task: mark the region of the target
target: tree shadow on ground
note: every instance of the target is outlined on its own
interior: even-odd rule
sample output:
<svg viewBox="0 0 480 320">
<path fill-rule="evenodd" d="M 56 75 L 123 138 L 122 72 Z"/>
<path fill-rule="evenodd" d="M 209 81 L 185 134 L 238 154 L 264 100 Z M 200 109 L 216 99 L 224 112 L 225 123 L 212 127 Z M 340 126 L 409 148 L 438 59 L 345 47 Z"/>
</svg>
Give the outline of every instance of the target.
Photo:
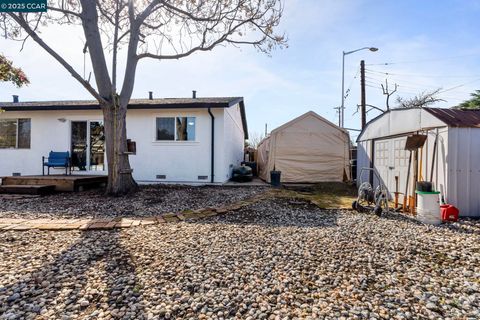
<svg viewBox="0 0 480 320">
<path fill-rule="evenodd" d="M 0 299 L 0 317 L 20 319 L 28 318 L 28 314 L 52 318 L 61 318 L 65 316 L 75 316 L 83 318 L 98 318 L 101 312 L 109 312 L 113 317 L 125 319 L 145 319 L 146 315 L 142 307 L 141 285 L 138 281 L 130 253 L 123 247 L 119 239 L 120 235 L 118 231 L 87 231 L 81 233 L 80 237 L 75 243 L 55 257 L 53 261 L 22 277 L 19 281 L 0 287 L 0 297 L 5 296 L 5 299 Z"/>
<path fill-rule="evenodd" d="M 264 200 L 247 206 L 239 210 L 229 212 L 225 214 L 197 221 L 193 223 L 216 224 L 227 224 L 244 226 L 248 225 L 252 225 L 276 228 L 286 227 L 307 228 L 333 227 L 337 225 L 337 214 L 336 210 L 325 210 L 302 199 L 298 198 L 288 198 L 276 197 L 276 198 Z"/>
</svg>

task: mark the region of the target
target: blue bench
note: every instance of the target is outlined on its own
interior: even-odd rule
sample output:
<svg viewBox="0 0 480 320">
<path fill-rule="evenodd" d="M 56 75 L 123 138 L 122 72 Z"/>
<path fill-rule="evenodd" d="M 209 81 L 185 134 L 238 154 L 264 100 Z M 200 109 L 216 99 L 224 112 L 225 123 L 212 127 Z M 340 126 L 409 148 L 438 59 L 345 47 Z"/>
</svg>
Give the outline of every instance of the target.
<svg viewBox="0 0 480 320">
<path fill-rule="evenodd" d="M 44 167 L 47 167 L 47 173 L 49 176 L 49 170 L 51 167 L 54 168 L 65 168 L 65 174 L 71 173 L 70 156 L 69 152 L 58 152 L 50 151 L 48 158 L 42 157 L 42 175 L 46 175 L 44 173 Z"/>
</svg>

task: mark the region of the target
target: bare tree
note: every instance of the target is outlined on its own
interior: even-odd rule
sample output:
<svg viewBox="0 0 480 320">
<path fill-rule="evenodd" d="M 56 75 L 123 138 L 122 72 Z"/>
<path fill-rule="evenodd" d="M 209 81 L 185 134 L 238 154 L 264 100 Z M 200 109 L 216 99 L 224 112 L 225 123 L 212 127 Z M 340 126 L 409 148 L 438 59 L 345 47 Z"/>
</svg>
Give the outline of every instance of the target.
<svg viewBox="0 0 480 320">
<path fill-rule="evenodd" d="M 253 148 L 256 149 L 260 143 L 265 137 L 263 134 L 256 131 L 249 133 L 248 146 Z"/>
<path fill-rule="evenodd" d="M 209 0 L 100 0 L 49 0 L 47 13 L 1 13 L 0 18 L 0 29 L 7 38 L 18 40 L 32 39 L 64 67 L 99 103 L 104 116 L 109 178 L 107 192 L 114 195 L 124 194 L 136 188 L 128 158 L 126 139 L 126 122 L 127 106 L 132 94 L 138 62 L 143 59 L 167 60 L 184 58 L 196 52 L 211 50 L 222 44 L 243 45 L 254 45 L 260 52 L 270 53 L 274 48 L 286 45 L 285 36 L 274 34 L 274 29 L 278 26 L 283 10 L 282 0 L 231 0 L 227 1 Z M 42 39 L 40 30 L 53 24 L 66 24 L 81 27 L 85 36 L 87 49 L 92 64 L 96 85 L 93 85 L 76 71 L 69 62 Z M 120 48 L 126 48 L 124 58 L 126 62 L 121 86 L 117 83 L 118 73 L 117 66 L 118 56 Z M 111 57 L 111 61 L 107 62 L 107 54 Z"/>
<path fill-rule="evenodd" d="M 388 81 L 389 80 L 385 79 L 385 87 L 382 83 L 381 85 L 382 89 L 384 95 L 386 95 L 386 109 L 387 111 L 390 110 L 389 101 L 390 97 L 397 91 L 398 85 L 395 83 L 393 91 L 389 91 Z"/>
<path fill-rule="evenodd" d="M 446 101 L 438 97 L 439 92 L 440 94 L 441 88 L 437 89 L 432 91 L 426 91 L 422 93 L 411 98 L 407 98 L 397 97 L 398 108 L 421 108 L 426 107 L 437 102 Z"/>
</svg>

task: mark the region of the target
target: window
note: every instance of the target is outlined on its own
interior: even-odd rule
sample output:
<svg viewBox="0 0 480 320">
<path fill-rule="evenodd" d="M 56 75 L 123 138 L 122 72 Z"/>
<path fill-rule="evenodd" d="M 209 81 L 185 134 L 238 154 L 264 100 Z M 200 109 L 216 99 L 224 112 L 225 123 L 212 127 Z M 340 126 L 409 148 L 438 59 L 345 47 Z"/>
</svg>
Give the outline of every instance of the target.
<svg viewBox="0 0 480 320">
<path fill-rule="evenodd" d="M 26 149 L 30 148 L 31 130 L 31 119 L 2 119 L 0 122 L 0 148 L 11 148 Z"/>
<path fill-rule="evenodd" d="M 176 120 L 176 140 L 179 141 L 195 141 L 195 117 L 177 117 Z"/>
<path fill-rule="evenodd" d="M 174 140 L 174 126 L 175 118 L 157 118 L 156 121 L 156 140 Z"/>
<path fill-rule="evenodd" d="M 196 121 L 195 117 L 166 117 L 162 118 L 156 118 L 156 141 L 195 141 L 195 127 Z"/>
</svg>

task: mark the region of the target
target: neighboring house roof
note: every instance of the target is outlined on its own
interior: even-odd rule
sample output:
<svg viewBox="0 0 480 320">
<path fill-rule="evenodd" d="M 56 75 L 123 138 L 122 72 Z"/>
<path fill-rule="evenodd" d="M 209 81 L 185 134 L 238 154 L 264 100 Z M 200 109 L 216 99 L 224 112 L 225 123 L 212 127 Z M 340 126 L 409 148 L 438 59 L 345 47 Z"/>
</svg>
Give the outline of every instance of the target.
<svg viewBox="0 0 480 320">
<path fill-rule="evenodd" d="M 455 127 L 475 127 L 480 128 L 480 109 L 471 110 L 459 109 L 454 109 L 432 108 L 424 108 L 429 112 L 436 117 L 447 124 L 448 126 Z"/>
<path fill-rule="evenodd" d="M 374 123 L 385 116 L 393 112 L 405 112 L 411 110 L 423 110 L 427 112 L 437 119 L 441 122 L 450 127 L 467 127 L 480 128 L 480 109 L 471 110 L 461 109 L 435 108 L 420 108 L 417 107 L 413 108 L 399 108 L 391 109 L 381 114 L 369 121 L 360 133 L 357 139 L 357 142 L 361 140 L 362 137 L 369 127 Z"/>
<path fill-rule="evenodd" d="M 206 97 L 204 98 L 174 98 L 152 99 L 131 99 L 127 109 L 192 109 L 223 108 L 229 108 L 239 103 L 245 138 L 248 139 L 248 130 L 244 102 L 243 97 Z M 0 102 L 0 108 L 6 111 L 29 111 L 72 110 L 100 110 L 99 102 L 95 100 L 72 100 L 70 101 L 44 101 L 22 102 Z"/>
</svg>

